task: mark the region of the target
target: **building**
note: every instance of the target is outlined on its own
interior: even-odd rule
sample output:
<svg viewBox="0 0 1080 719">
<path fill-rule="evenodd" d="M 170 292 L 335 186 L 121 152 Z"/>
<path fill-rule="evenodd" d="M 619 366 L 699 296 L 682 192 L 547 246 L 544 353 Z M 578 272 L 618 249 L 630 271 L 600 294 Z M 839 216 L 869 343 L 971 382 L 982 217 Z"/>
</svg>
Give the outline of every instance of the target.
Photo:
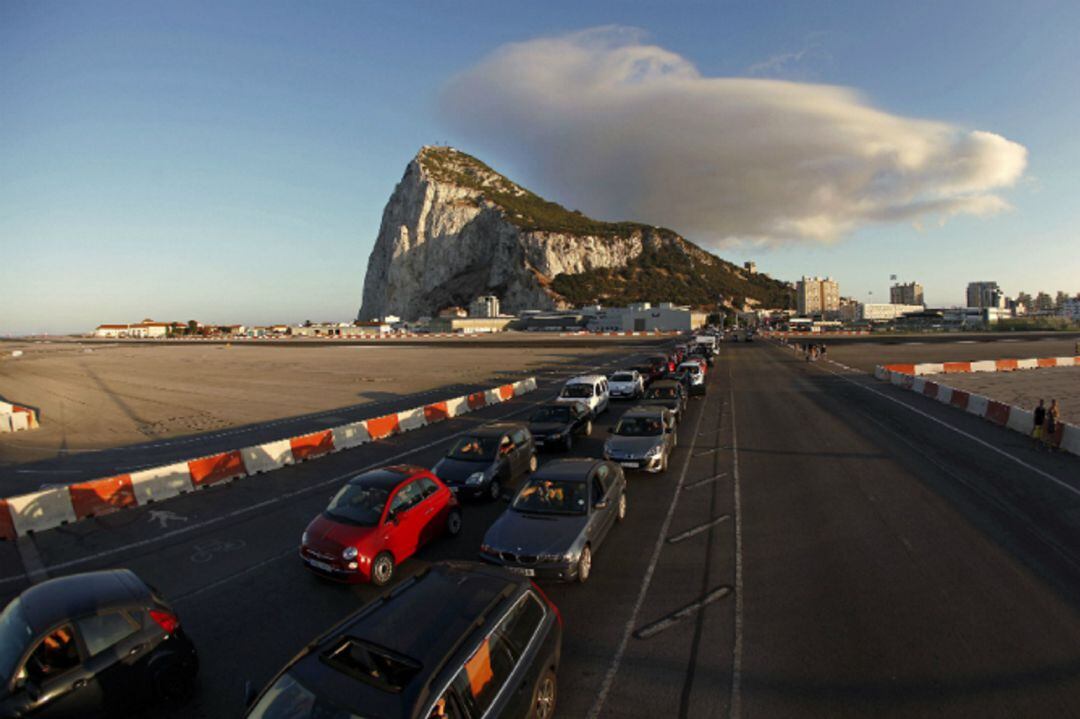
<svg viewBox="0 0 1080 719">
<path fill-rule="evenodd" d="M 445 333 L 475 334 L 499 332 L 504 331 L 510 323 L 514 322 L 516 318 L 512 317 L 475 317 L 447 316 L 440 313 L 439 317 L 432 319 L 427 326 L 430 332 Z"/>
<path fill-rule="evenodd" d="M 752 261 L 748 261 L 743 264 L 745 270 L 752 275 L 757 273 L 756 263 Z"/>
<path fill-rule="evenodd" d="M 804 276 L 796 285 L 797 305 L 799 315 L 804 316 L 820 315 L 824 316 L 838 314 L 840 306 L 840 296 L 838 282 L 830 278 L 808 277 Z"/>
<path fill-rule="evenodd" d="M 996 281 L 979 281 L 969 283 L 967 287 L 967 307 L 976 308 L 1004 308 L 1004 296 Z"/>
<path fill-rule="evenodd" d="M 858 303 L 856 312 L 855 321 L 872 322 L 882 322 L 896 320 L 907 314 L 921 313 L 925 307 L 921 304 L 873 303 Z"/>
<path fill-rule="evenodd" d="M 470 305 L 468 312 L 468 317 L 483 318 L 492 318 L 500 316 L 500 303 L 499 298 L 493 295 L 484 295 L 474 299 Z"/>
<path fill-rule="evenodd" d="M 627 307 L 615 308 L 606 308 L 598 306 L 583 308 L 577 311 L 585 317 L 587 330 L 602 332 L 613 331 L 617 332 L 692 331 L 707 325 L 707 313 L 684 306 L 678 306 L 668 302 L 663 302 L 654 307 L 649 303 L 633 303 Z"/>
<path fill-rule="evenodd" d="M 145 319 L 141 322 L 133 324 L 102 324 L 95 329 L 94 336 L 98 337 L 121 338 L 160 338 L 168 336 L 174 329 L 184 327 L 183 323 L 176 323 L 156 322 L 151 319 Z"/>
<path fill-rule="evenodd" d="M 924 305 L 924 295 L 923 286 L 916 282 L 912 282 L 903 284 L 897 283 L 890 288 L 890 303 L 900 305 Z"/>
<path fill-rule="evenodd" d="M 1080 296 L 1072 298 L 1067 298 L 1061 303 L 1061 307 L 1058 311 L 1059 315 L 1071 320 L 1080 322 Z"/>
<path fill-rule="evenodd" d="M 443 318 L 464 318 L 468 316 L 468 314 L 466 310 L 458 306 L 452 306 L 439 310 L 438 317 Z"/>
</svg>

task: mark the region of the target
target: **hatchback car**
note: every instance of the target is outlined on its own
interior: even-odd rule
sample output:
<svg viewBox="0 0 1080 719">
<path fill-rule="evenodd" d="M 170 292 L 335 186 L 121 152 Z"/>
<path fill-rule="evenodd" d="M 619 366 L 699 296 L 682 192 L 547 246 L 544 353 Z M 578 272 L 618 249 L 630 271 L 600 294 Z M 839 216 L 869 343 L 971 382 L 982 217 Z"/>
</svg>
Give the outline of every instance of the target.
<svg viewBox="0 0 1080 719">
<path fill-rule="evenodd" d="M 654 383 L 646 392 L 640 404 L 645 405 L 652 405 L 665 407 L 675 415 L 676 423 L 681 422 L 686 405 L 686 389 L 682 383 L 676 380 L 666 379 Z"/>
<path fill-rule="evenodd" d="M 197 651 L 180 625 L 176 612 L 159 594 L 128 569 L 117 569 L 64 576 L 35 585 L 10 602 L 0 615 L 0 674 L 4 682 L 0 698 L 0 717 L 76 717 L 123 716 L 137 706 L 158 700 L 176 703 L 192 695 L 198 667 Z"/>
<path fill-rule="evenodd" d="M 609 408 L 609 398 L 608 381 L 606 377 L 599 375 L 588 375 L 570 379 L 565 384 L 556 402 L 563 403 L 572 403 L 579 402 L 585 404 L 594 419 Z"/>
<path fill-rule="evenodd" d="M 576 437 L 588 437 L 592 431 L 592 422 L 590 412 L 583 403 L 547 403 L 539 406 L 529 420 L 528 426 L 536 446 L 540 448 L 559 448 L 568 451 L 572 448 Z"/>
<path fill-rule="evenodd" d="M 691 395 L 700 394 L 705 394 L 706 390 L 704 362 L 692 359 L 688 359 L 680 364 L 677 369 L 677 372 L 685 372 L 688 389 Z"/>
<path fill-rule="evenodd" d="M 591 574 L 593 556 L 614 525 L 625 518 L 627 509 L 626 482 L 622 469 L 607 461 L 581 458 L 556 460 L 545 465 L 518 492 L 511 505 L 489 528 L 481 545 L 480 556 L 485 561 L 502 566 L 524 576 L 567 581 L 585 582 Z"/>
<path fill-rule="evenodd" d="M 379 587 L 390 582 L 398 565 L 432 540 L 444 534 L 456 536 L 462 528 L 462 516 L 458 501 L 448 487 L 428 470 L 414 466 L 398 465 L 369 471 L 351 478 L 332 499 L 326 509 L 309 523 L 301 538 L 300 557 L 307 567 L 320 576 L 349 583 L 370 581 Z"/>
<path fill-rule="evenodd" d="M 521 477 L 535 470 L 537 466 L 536 449 L 533 436 L 526 425 L 520 423 L 500 422 L 482 426 L 460 437 L 446 456 L 435 464 L 432 471 L 459 496 L 481 497 L 493 500 L 500 498 L 504 487 L 515 486 Z"/>
<path fill-rule="evenodd" d="M 609 378 L 609 392 L 612 399 L 637 399 L 643 395 L 645 387 L 643 378 L 637 370 L 630 369 L 614 372 Z"/>
<path fill-rule="evenodd" d="M 441 562 L 403 581 L 398 587 L 357 611 L 305 647 L 249 704 L 248 719 L 350 719 L 361 717 L 413 719 L 497 717 L 551 719 L 555 709 L 563 623 L 557 608 L 529 581 L 493 567 L 463 562 Z"/>
<path fill-rule="evenodd" d="M 625 469 L 641 469 L 647 472 L 666 472 L 671 455 L 676 443 L 675 426 L 675 416 L 664 407 L 644 406 L 628 409 L 611 430 L 611 435 L 604 444 L 604 459 L 609 459 Z"/>
</svg>

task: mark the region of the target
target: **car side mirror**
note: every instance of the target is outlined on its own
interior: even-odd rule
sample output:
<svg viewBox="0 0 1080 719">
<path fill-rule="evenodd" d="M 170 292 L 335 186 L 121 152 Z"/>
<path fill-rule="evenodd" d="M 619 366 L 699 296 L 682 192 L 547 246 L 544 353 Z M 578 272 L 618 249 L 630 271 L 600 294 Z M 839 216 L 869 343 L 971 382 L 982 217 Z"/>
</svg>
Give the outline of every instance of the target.
<svg viewBox="0 0 1080 719">
<path fill-rule="evenodd" d="M 243 699 L 245 708 L 250 708 L 254 703 L 257 697 L 257 693 L 253 683 L 249 680 L 244 680 L 243 685 Z"/>
</svg>

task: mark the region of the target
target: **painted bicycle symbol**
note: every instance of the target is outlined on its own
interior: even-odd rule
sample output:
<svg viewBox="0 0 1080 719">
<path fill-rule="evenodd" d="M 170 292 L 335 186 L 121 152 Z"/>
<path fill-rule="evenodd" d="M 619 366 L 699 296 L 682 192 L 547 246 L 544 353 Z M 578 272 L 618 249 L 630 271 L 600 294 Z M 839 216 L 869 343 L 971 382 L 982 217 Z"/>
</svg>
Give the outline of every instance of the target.
<svg viewBox="0 0 1080 719">
<path fill-rule="evenodd" d="M 194 563 L 205 563 L 214 559 L 218 554 L 234 552 L 245 548 L 246 544 L 245 540 L 239 539 L 234 540 L 211 540 L 194 545 L 194 551 L 190 556 L 190 560 Z"/>
</svg>

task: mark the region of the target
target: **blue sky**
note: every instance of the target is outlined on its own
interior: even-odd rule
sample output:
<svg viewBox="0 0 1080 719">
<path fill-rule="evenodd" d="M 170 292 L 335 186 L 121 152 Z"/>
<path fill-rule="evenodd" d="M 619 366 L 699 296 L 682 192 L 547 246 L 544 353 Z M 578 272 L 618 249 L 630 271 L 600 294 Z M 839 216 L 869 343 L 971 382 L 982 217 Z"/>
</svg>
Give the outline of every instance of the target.
<svg viewBox="0 0 1080 719">
<path fill-rule="evenodd" d="M 1009 294 L 1040 289 L 1080 292 L 1080 139 L 1080 101 L 1075 74 L 1080 64 L 1080 2 L 559 3 L 46 3 L 9 1 L 0 4 L 0 275 L 8 293 L 0 311 L 0 333 L 86 331 L 100 322 L 170 319 L 252 323 L 353 318 L 359 305 L 365 268 L 386 199 L 419 146 L 444 141 L 471 152 L 539 193 L 590 211 L 520 153 L 506 152 L 447 119 L 438 99 L 444 86 L 503 45 L 609 25 L 641 28 L 647 42 L 679 55 L 708 77 L 767 77 L 852 88 L 871 106 L 889 113 L 995 133 L 1027 148 L 1027 169 L 1018 183 L 997 192 L 1013 209 L 990 216 L 957 215 L 947 220 L 861 225 L 835 243 L 800 242 L 718 250 L 731 261 L 756 260 L 760 269 L 787 280 L 806 274 L 830 274 L 840 279 L 842 292 L 861 299 L 886 297 L 889 273 L 923 281 L 931 304 L 960 304 L 967 280 L 997 279 Z"/>
</svg>

